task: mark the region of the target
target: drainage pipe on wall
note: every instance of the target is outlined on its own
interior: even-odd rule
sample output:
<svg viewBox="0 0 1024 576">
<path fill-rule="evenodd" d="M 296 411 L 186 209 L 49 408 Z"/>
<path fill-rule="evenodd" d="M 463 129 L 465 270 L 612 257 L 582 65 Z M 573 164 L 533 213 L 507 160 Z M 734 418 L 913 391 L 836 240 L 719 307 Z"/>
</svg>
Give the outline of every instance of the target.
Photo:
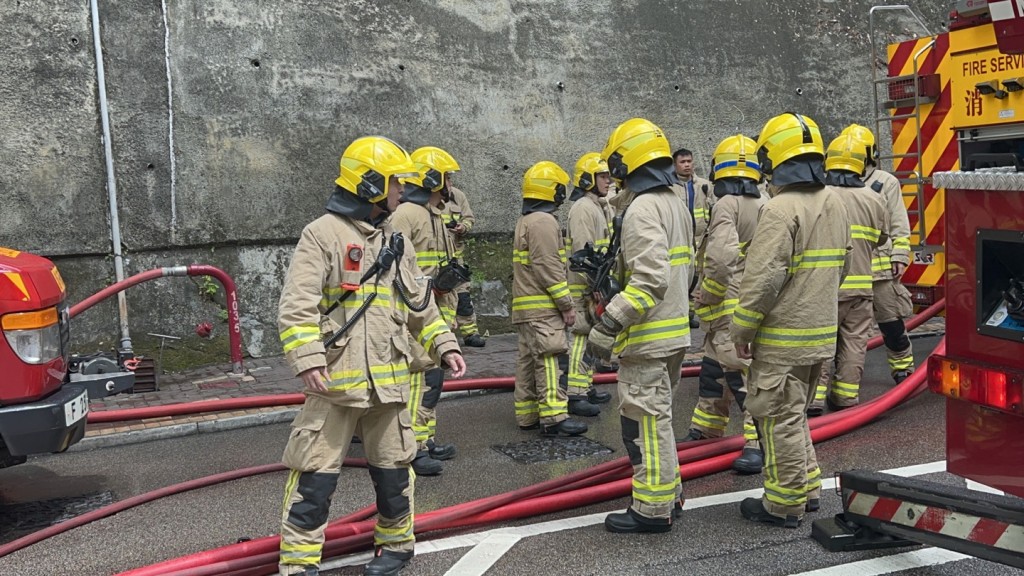
<svg viewBox="0 0 1024 576">
<path fill-rule="evenodd" d="M 116 282 L 124 281 L 124 271 L 119 220 L 116 181 L 113 162 L 108 104 L 105 82 L 105 77 L 99 21 L 98 0 L 90 0 L 91 15 L 98 93 L 105 161 L 110 223 L 110 230 Z M 126 296 L 119 292 L 117 296 L 120 328 L 121 334 L 119 350 L 132 350 L 128 326 Z"/>
</svg>

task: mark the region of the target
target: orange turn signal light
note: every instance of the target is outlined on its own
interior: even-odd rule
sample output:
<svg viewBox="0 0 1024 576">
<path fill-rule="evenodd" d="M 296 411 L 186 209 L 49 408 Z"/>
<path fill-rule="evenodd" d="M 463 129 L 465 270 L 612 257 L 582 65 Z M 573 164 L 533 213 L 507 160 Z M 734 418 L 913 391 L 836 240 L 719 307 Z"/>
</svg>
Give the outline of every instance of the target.
<svg viewBox="0 0 1024 576">
<path fill-rule="evenodd" d="M 3 330 L 27 330 L 44 328 L 58 323 L 58 312 L 55 306 L 46 309 L 28 312 L 13 313 L 4 315 L 0 321 L 2 325 Z"/>
</svg>

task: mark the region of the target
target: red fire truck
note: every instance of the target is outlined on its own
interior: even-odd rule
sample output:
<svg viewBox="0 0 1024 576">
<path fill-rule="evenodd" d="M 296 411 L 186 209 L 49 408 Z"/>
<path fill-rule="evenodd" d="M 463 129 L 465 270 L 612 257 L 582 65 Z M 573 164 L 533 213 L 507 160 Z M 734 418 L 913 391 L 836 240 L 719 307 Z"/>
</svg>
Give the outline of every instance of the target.
<svg viewBox="0 0 1024 576">
<path fill-rule="evenodd" d="M 63 451 L 84 437 L 89 400 L 130 389 L 135 376 L 118 362 L 101 355 L 83 359 L 69 355 L 69 325 L 64 283 L 55 265 L 49 259 L 0 246 L 0 326 L 4 335 L 0 340 L 0 468 L 22 463 L 32 454 Z"/>
<path fill-rule="evenodd" d="M 892 99 L 894 151 L 912 140 L 911 152 L 894 153 L 894 167 L 913 186 L 925 185 L 928 194 L 913 193 L 911 206 L 927 203 L 917 215 L 933 210 L 932 226 L 944 227 L 945 251 L 934 263 L 944 263 L 946 301 L 946 352 L 928 359 L 928 388 L 946 397 L 947 471 L 1005 492 L 1000 495 L 872 472 L 852 471 L 840 474 L 844 514 L 814 523 L 813 536 L 832 551 L 918 543 L 933 545 L 1024 568 L 1024 254 L 1024 0 L 969 0 L 956 3 L 948 32 L 890 46 L 890 78 L 879 82 Z M 912 173 L 930 159 L 942 169 Z"/>
</svg>

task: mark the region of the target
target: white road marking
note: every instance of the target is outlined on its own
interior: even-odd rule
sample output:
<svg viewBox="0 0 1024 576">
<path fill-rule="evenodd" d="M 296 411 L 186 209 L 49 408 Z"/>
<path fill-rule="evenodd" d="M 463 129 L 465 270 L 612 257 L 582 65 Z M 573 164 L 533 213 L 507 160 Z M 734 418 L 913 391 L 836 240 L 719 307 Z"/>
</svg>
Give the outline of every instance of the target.
<svg viewBox="0 0 1024 576">
<path fill-rule="evenodd" d="M 514 527 L 499 528 L 486 531 L 415 543 L 417 555 L 459 548 L 473 547 L 485 541 L 489 536 L 498 534 L 515 536 L 521 538 L 602 524 L 608 512 L 592 514 Z M 685 510 L 689 510 L 718 505 L 735 503 L 750 497 L 759 497 L 764 493 L 762 488 L 707 496 L 685 500 Z M 946 471 L 946 461 L 937 461 L 929 463 L 886 470 L 882 472 L 898 476 L 907 477 Z M 364 564 L 372 558 L 372 553 L 367 552 L 343 557 L 326 562 L 322 565 L 321 570 Z M 822 478 L 822 491 L 836 489 L 836 478 Z"/>
<path fill-rule="evenodd" d="M 507 552 L 520 540 L 520 536 L 507 533 L 493 533 L 473 548 L 446 572 L 446 576 L 482 576 Z"/>
<path fill-rule="evenodd" d="M 857 574 L 861 576 L 877 576 L 905 570 L 948 563 L 971 558 L 970 556 L 938 548 L 927 548 L 909 552 L 849 563 L 791 575 L 792 576 L 847 576 L 851 574 Z"/>
<path fill-rule="evenodd" d="M 966 487 L 971 490 L 994 494 L 999 495 L 1005 495 L 1005 492 L 987 485 L 968 479 L 966 481 Z"/>
</svg>

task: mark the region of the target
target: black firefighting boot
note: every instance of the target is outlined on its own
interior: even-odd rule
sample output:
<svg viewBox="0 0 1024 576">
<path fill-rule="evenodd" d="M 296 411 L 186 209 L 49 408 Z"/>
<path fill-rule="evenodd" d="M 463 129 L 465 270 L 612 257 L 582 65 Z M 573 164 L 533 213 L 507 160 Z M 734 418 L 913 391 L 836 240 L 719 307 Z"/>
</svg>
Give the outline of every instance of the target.
<svg viewBox="0 0 1024 576">
<path fill-rule="evenodd" d="M 427 450 L 419 450 L 411 464 L 413 470 L 417 476 L 435 476 L 440 474 L 443 470 L 443 464 L 438 460 L 432 458 Z"/>
<path fill-rule="evenodd" d="M 589 402 L 586 396 L 580 395 L 573 395 L 568 397 L 568 413 L 579 416 L 590 417 L 598 416 L 600 413 L 600 408 Z"/>
<path fill-rule="evenodd" d="M 586 433 L 588 429 L 587 424 L 570 418 L 568 418 L 554 425 L 547 426 L 543 426 L 541 432 L 541 436 L 553 437 L 562 435 L 567 436 L 577 436 Z"/>
<path fill-rule="evenodd" d="M 817 417 L 822 415 L 824 411 L 824 407 L 820 405 L 813 404 L 807 408 L 806 413 L 807 417 Z"/>
<path fill-rule="evenodd" d="M 619 368 L 619 364 L 616 362 L 607 363 L 599 360 L 594 368 L 597 373 L 610 373 L 617 372 Z"/>
<path fill-rule="evenodd" d="M 486 341 L 479 333 L 475 333 L 468 336 L 464 337 L 463 341 L 465 346 L 472 347 L 485 347 Z"/>
<path fill-rule="evenodd" d="M 700 327 L 700 321 L 693 310 L 690 310 L 689 315 L 689 327 L 692 329 L 696 329 Z"/>
<path fill-rule="evenodd" d="M 801 519 L 793 515 L 788 515 L 784 518 L 769 513 L 764 507 L 762 500 L 759 498 L 746 498 L 741 502 L 740 509 L 742 516 L 746 519 L 756 522 L 768 523 L 772 525 L 795 529 L 800 525 Z"/>
<path fill-rule="evenodd" d="M 402 552 L 384 549 L 377 546 L 373 559 L 364 567 L 363 576 L 394 576 L 399 574 L 402 569 L 410 562 L 414 555 L 414 551 Z"/>
<path fill-rule="evenodd" d="M 833 412 L 837 412 L 843 410 L 856 406 L 858 404 L 843 405 L 839 405 L 834 402 L 831 396 L 826 397 L 826 403 L 829 410 Z"/>
<path fill-rule="evenodd" d="M 612 395 L 606 392 L 600 392 L 593 386 L 588 389 L 587 396 L 588 401 L 592 404 L 602 404 L 610 402 Z"/>
<path fill-rule="evenodd" d="M 319 572 L 318 567 L 308 566 L 303 571 L 290 573 L 289 576 L 319 576 Z"/>
<path fill-rule="evenodd" d="M 805 512 L 817 512 L 820 508 L 820 498 L 808 498 L 805 507 Z"/>
<path fill-rule="evenodd" d="M 673 519 L 680 519 L 683 513 L 684 501 L 682 498 L 675 501 L 673 511 Z"/>
<path fill-rule="evenodd" d="M 763 455 L 760 449 L 751 447 L 744 447 L 740 456 L 735 460 L 732 465 L 733 470 L 742 475 L 746 475 L 761 474 L 763 467 Z"/>
<path fill-rule="evenodd" d="M 606 516 L 605 521 L 605 527 L 609 532 L 618 533 L 662 533 L 671 531 L 672 527 L 672 518 L 648 518 L 642 516 L 629 507 L 624 513 L 612 513 Z"/>
<path fill-rule="evenodd" d="M 710 438 L 703 434 L 700 430 L 694 429 L 690 429 L 688 435 L 680 439 L 676 439 L 676 444 L 680 443 L 687 442 L 703 440 Z"/>
<path fill-rule="evenodd" d="M 450 443 L 444 444 L 436 444 L 434 439 L 431 438 L 426 441 L 429 456 L 435 460 L 441 461 L 453 459 L 457 452 L 455 445 Z"/>
<path fill-rule="evenodd" d="M 892 373 L 892 376 L 896 384 L 900 384 L 910 376 L 914 372 L 911 370 L 900 370 Z"/>
</svg>

